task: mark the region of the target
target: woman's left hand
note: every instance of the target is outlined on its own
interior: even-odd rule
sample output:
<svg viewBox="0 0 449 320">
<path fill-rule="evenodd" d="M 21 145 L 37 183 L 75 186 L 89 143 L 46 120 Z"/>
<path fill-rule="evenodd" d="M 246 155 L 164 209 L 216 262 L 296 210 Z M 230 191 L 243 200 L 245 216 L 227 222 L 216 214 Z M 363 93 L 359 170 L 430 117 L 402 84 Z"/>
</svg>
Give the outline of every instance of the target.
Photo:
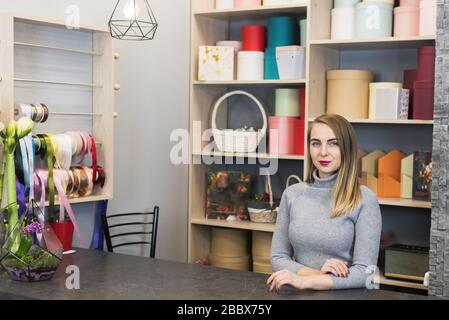
<svg viewBox="0 0 449 320">
<path fill-rule="evenodd" d="M 272 291 L 275 289 L 277 290 L 281 289 L 281 287 L 285 285 L 289 285 L 296 288 L 301 290 L 304 289 L 304 278 L 294 273 L 287 270 L 282 270 L 272 274 L 267 281 L 267 285 L 269 286 L 269 290 Z"/>
</svg>

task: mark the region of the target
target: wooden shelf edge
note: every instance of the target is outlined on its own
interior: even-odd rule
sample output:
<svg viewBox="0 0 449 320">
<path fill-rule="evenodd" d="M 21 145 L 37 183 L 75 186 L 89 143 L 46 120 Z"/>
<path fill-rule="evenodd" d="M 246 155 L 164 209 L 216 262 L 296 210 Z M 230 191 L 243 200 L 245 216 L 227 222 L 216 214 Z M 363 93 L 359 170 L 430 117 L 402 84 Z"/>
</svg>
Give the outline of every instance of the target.
<svg viewBox="0 0 449 320">
<path fill-rule="evenodd" d="M 235 80 L 231 81 L 207 81 L 193 80 L 193 85 L 204 85 L 217 86 L 224 85 L 239 86 L 237 85 L 246 86 L 254 86 L 261 85 L 265 86 L 278 85 L 307 85 L 307 80 L 303 79 L 301 80 L 266 80 L 244 81 Z"/>
<path fill-rule="evenodd" d="M 239 153 L 217 152 L 195 152 L 191 155 L 195 156 L 210 157 L 234 157 L 238 158 L 259 159 L 271 159 L 286 160 L 290 160 L 301 161 L 305 159 L 305 156 L 297 155 L 273 155 L 265 153 Z"/>
<path fill-rule="evenodd" d="M 270 232 L 274 232 L 275 224 L 256 223 L 248 221 L 223 221 L 211 219 L 201 218 L 196 218 L 194 219 L 190 219 L 190 224 L 196 225 L 200 225 L 214 227 L 218 227 L 238 229 L 257 231 Z"/>
<path fill-rule="evenodd" d="M 211 15 L 232 14 L 248 14 L 269 13 L 273 10 L 275 12 L 281 10 L 295 10 L 293 9 L 302 10 L 307 10 L 308 6 L 307 4 L 297 4 L 293 5 L 269 6 L 261 6 L 253 8 L 244 8 L 218 9 L 204 10 L 192 12 L 193 15 L 201 16 L 202 15 Z"/>
<path fill-rule="evenodd" d="M 111 200 L 113 197 L 110 195 L 104 194 L 100 194 L 102 195 L 96 195 L 85 197 L 75 198 L 69 199 L 70 204 L 76 204 L 93 202 L 105 200 Z M 59 201 L 57 200 L 55 200 L 55 205 L 59 205 Z M 48 208 L 49 203 L 47 200 L 45 203 L 46 208 L 47 206 Z"/>
<path fill-rule="evenodd" d="M 423 290 L 428 290 L 428 288 L 423 285 L 423 284 L 401 280 L 391 279 L 386 278 L 383 274 L 380 274 L 380 284 L 383 285 L 387 285 L 391 286 L 407 288 Z"/>
<path fill-rule="evenodd" d="M 431 120 L 381 120 L 359 119 L 347 119 L 350 123 L 359 124 L 372 124 L 393 125 L 433 125 L 435 121 Z M 308 121 L 313 123 L 314 119 L 315 118 L 309 118 Z"/>
<path fill-rule="evenodd" d="M 414 208 L 431 209 L 432 207 L 432 203 L 427 201 L 422 201 L 409 199 L 397 198 L 378 198 L 379 204 L 382 205 L 391 206 L 410 207 Z"/>
<path fill-rule="evenodd" d="M 380 45 L 385 44 L 387 45 L 404 44 L 422 42 L 435 41 L 437 37 L 433 36 L 418 36 L 414 37 L 406 37 L 402 38 L 398 37 L 389 37 L 379 38 L 361 39 L 339 40 L 326 39 L 324 40 L 309 40 L 310 45 L 319 45 L 336 47 L 341 46 L 341 47 L 355 45 L 359 46 L 366 45 Z"/>
<path fill-rule="evenodd" d="M 62 28 L 69 30 L 66 25 L 65 21 L 60 20 L 50 19 L 32 16 L 23 15 L 11 14 L 17 22 L 31 23 L 40 25 L 57 27 Z M 106 28 L 101 28 L 97 26 L 84 24 L 80 24 L 78 29 L 72 29 L 76 31 L 93 32 L 109 33 L 110 31 Z"/>
</svg>

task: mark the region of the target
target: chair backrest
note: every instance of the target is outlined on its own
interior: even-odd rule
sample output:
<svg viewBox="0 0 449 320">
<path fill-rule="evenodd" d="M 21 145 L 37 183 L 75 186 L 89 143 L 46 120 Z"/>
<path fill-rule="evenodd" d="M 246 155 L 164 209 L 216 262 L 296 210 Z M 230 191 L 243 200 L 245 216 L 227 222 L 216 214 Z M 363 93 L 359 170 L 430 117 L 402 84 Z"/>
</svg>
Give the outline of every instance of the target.
<svg viewBox="0 0 449 320">
<path fill-rule="evenodd" d="M 159 207 L 155 206 L 153 212 L 143 213 L 130 213 L 110 215 L 109 216 L 103 215 L 103 219 L 104 233 L 108 251 L 113 252 L 114 248 L 125 246 L 138 245 L 136 244 L 145 245 L 150 245 L 150 257 L 155 258 L 157 234 Z M 149 241 L 120 242 L 120 238 L 128 236 L 145 236 L 149 238 Z M 119 230 L 124 227 L 131 227 L 134 226 L 142 226 L 142 231 L 131 232 L 113 233 L 114 230 Z M 135 218 L 140 216 L 141 220 L 137 221 L 134 219 L 126 219 L 126 222 L 112 224 L 112 222 L 118 218 Z M 151 226 L 150 231 L 144 230 L 146 226 Z M 149 219 L 152 217 L 151 221 L 145 221 L 145 217 Z"/>
</svg>

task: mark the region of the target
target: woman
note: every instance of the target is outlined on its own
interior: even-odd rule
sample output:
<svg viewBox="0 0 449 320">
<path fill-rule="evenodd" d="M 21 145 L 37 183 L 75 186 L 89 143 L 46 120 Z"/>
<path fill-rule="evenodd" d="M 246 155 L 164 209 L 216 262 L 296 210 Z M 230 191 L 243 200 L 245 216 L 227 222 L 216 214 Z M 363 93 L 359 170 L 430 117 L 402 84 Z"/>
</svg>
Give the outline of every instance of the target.
<svg viewBox="0 0 449 320">
<path fill-rule="evenodd" d="M 368 188 L 359 184 L 358 175 L 357 143 L 354 129 L 348 121 L 341 116 L 328 114 L 318 117 L 312 124 L 308 133 L 309 154 L 308 159 L 308 175 L 306 182 L 289 187 L 282 196 L 279 213 L 272 244 L 271 261 L 274 272 L 267 281 L 270 290 L 279 289 L 286 284 L 301 290 L 307 289 L 317 290 L 365 288 L 372 272 L 377 263 L 382 222 L 380 208 L 375 194 Z"/>
</svg>

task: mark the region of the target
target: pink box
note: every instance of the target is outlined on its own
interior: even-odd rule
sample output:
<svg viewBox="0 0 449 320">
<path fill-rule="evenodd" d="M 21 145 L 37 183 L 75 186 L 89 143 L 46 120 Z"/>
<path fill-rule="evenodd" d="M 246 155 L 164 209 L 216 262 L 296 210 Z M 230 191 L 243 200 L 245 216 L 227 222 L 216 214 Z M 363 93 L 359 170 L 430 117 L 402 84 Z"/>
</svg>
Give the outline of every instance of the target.
<svg viewBox="0 0 449 320">
<path fill-rule="evenodd" d="M 419 21 L 420 13 L 418 7 L 396 7 L 394 10 L 394 37 L 402 37 L 419 36 Z"/>
<path fill-rule="evenodd" d="M 235 5 L 234 3 L 235 8 L 249 8 L 261 6 L 261 0 L 235 0 Z"/>
<path fill-rule="evenodd" d="M 403 7 L 414 7 L 419 8 L 420 2 L 420 0 L 400 0 L 400 6 Z"/>
<path fill-rule="evenodd" d="M 277 155 L 292 155 L 296 153 L 296 147 L 295 140 L 297 122 L 298 118 L 292 117 L 269 117 L 269 153 Z"/>
<path fill-rule="evenodd" d="M 420 4 L 420 19 L 419 36 L 432 36 L 436 35 L 436 0 L 422 0 Z"/>
</svg>

